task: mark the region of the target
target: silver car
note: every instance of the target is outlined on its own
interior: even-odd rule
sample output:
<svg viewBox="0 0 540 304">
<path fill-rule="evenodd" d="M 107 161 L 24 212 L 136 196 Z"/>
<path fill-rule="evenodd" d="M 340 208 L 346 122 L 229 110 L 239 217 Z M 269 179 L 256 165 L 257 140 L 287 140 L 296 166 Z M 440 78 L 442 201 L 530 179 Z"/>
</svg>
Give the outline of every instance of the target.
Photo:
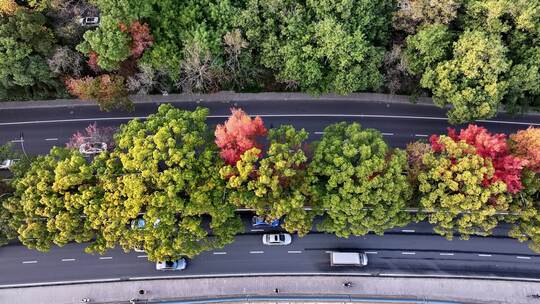
<svg viewBox="0 0 540 304">
<path fill-rule="evenodd" d="M 86 143 L 82 144 L 79 148 L 79 152 L 84 155 L 93 155 L 101 153 L 107 150 L 107 144 L 103 142 L 96 142 L 94 143 Z"/>
<path fill-rule="evenodd" d="M 288 245 L 291 243 L 292 239 L 291 235 L 286 233 L 280 233 L 276 234 L 264 234 L 262 238 L 262 240 L 264 245 Z"/>
<path fill-rule="evenodd" d="M 7 160 L 0 161 L 0 169 L 7 170 L 8 170 L 19 160 L 13 159 L 5 159 Z"/>
<path fill-rule="evenodd" d="M 162 261 L 156 262 L 156 270 L 165 271 L 171 271 L 184 270 L 187 266 L 187 262 L 185 258 L 182 258 L 175 261 Z"/>
</svg>

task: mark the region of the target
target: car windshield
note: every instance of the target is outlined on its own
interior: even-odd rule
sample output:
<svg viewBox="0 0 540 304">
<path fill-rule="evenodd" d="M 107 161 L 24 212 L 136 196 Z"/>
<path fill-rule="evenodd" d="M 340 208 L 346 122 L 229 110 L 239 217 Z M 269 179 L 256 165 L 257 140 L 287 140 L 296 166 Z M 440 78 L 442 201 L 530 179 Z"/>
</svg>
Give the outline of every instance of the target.
<svg viewBox="0 0 540 304">
<path fill-rule="evenodd" d="M 279 235 L 279 240 L 282 242 L 286 241 L 285 240 L 285 236 L 283 235 Z"/>
<path fill-rule="evenodd" d="M 170 261 L 166 261 L 165 263 L 166 267 L 171 268 L 174 266 L 174 262 Z"/>
</svg>

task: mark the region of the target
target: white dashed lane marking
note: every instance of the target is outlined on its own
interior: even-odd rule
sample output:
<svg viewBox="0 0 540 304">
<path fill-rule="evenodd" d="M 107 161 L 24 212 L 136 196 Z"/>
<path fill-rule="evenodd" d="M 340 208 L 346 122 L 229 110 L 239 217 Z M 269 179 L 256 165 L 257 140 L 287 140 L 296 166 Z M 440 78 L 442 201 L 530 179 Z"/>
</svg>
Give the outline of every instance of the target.
<svg viewBox="0 0 540 304">
<path fill-rule="evenodd" d="M 138 255 L 137 258 L 146 258 L 149 256 L 145 255 Z"/>
<path fill-rule="evenodd" d="M 393 133 L 388 133 L 382 132 L 384 133 L 380 133 L 384 136 L 392 136 L 395 134 Z"/>
<path fill-rule="evenodd" d="M 45 141 L 58 141 L 58 138 L 46 138 Z"/>
<path fill-rule="evenodd" d="M 428 137 L 428 135 L 424 134 L 415 134 L 416 137 Z"/>
<path fill-rule="evenodd" d="M 414 233 L 415 231 L 416 230 L 405 229 L 401 231 L 403 232 L 410 233 Z"/>
<path fill-rule="evenodd" d="M 77 259 L 71 258 L 65 258 L 67 259 L 63 259 L 60 261 L 65 262 L 75 261 Z"/>
<path fill-rule="evenodd" d="M 251 251 L 248 253 L 253 254 L 261 254 L 265 252 L 263 251 Z"/>
<path fill-rule="evenodd" d="M 214 255 L 223 255 L 227 254 L 227 252 L 213 252 Z"/>
<path fill-rule="evenodd" d="M 414 255 L 417 253 L 413 252 L 401 252 L 401 254 L 406 255 Z"/>
<path fill-rule="evenodd" d="M 441 256 L 452 256 L 455 254 L 453 253 L 440 253 Z"/>
<path fill-rule="evenodd" d="M 490 257 L 493 255 L 489 254 L 478 254 L 478 256 L 483 257 Z"/>
<path fill-rule="evenodd" d="M 34 264 L 39 262 L 35 260 L 34 260 L 30 261 L 23 261 L 22 264 Z"/>
<path fill-rule="evenodd" d="M 99 257 L 100 260 L 110 260 L 113 258 L 111 257 Z"/>
<path fill-rule="evenodd" d="M 288 253 L 293 254 L 300 254 L 303 252 L 301 251 L 288 251 Z"/>
<path fill-rule="evenodd" d="M 516 256 L 517 259 L 531 259 L 531 257 L 521 256 Z"/>
<path fill-rule="evenodd" d="M 252 229 L 249 231 L 256 232 L 261 232 L 265 230 L 263 229 Z"/>
<path fill-rule="evenodd" d="M 364 253 L 369 254 L 378 254 L 378 252 L 374 251 L 367 251 Z"/>
</svg>

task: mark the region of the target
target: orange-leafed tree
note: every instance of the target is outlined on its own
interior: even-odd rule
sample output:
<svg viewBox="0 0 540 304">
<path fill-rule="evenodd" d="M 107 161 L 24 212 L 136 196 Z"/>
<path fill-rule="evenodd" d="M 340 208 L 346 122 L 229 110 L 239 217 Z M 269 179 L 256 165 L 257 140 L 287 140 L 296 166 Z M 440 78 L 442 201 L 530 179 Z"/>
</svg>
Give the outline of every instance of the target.
<svg viewBox="0 0 540 304">
<path fill-rule="evenodd" d="M 65 82 L 67 88 L 70 93 L 75 96 L 82 99 L 92 99 L 96 100 L 101 109 L 105 111 L 110 111 L 114 109 L 121 109 L 132 110 L 134 106 L 128 97 L 128 93 L 125 87 L 124 78 L 120 76 L 104 74 L 94 78 L 89 76 L 78 79 L 68 78 Z"/>
<path fill-rule="evenodd" d="M 517 156 L 527 161 L 527 167 L 536 172 L 540 174 L 540 128 L 529 127 L 529 128 L 525 130 L 521 130 L 514 134 L 510 135 L 512 153 Z"/>
<path fill-rule="evenodd" d="M 216 127 L 215 134 L 215 141 L 220 150 L 220 156 L 225 162 L 231 165 L 235 165 L 245 151 L 249 150 L 255 147 L 262 150 L 262 144 L 257 141 L 260 137 L 267 135 L 267 130 L 264 125 L 263 120 L 258 116 L 253 119 L 242 110 L 231 108 L 231 115 L 225 123 Z"/>
</svg>

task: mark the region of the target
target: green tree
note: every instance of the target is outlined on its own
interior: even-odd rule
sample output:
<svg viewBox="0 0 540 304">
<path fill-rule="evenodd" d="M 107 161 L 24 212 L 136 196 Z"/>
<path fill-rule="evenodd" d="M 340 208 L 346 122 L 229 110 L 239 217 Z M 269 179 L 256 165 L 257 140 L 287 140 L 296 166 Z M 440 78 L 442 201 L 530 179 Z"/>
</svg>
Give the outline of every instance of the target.
<svg viewBox="0 0 540 304">
<path fill-rule="evenodd" d="M 133 120 L 122 127 L 116 137 L 117 149 L 106 159 L 97 158 L 105 164 L 99 166 L 103 179 L 104 198 L 96 200 L 88 211 L 89 220 L 99 233 L 97 244 L 89 250 L 101 251 L 118 241 L 126 251 L 142 245 L 151 260 L 173 259 L 183 255 L 194 256 L 203 251 L 220 247 L 233 241 L 235 234 L 243 228 L 235 212 L 234 206 L 224 199 L 225 182 L 219 177 L 219 170 L 223 165 L 206 124 L 207 109 L 199 108 L 192 112 L 176 109 L 169 105 L 162 105 L 156 114 L 151 115 L 146 121 Z M 141 212 L 146 224 L 142 229 L 125 229 L 130 222 L 138 218 Z"/>
<path fill-rule="evenodd" d="M 87 55 L 94 51 L 98 56 L 97 62 L 100 67 L 107 71 L 112 71 L 118 69 L 121 62 L 127 59 L 131 54 L 130 49 L 131 37 L 127 32 L 121 30 L 119 21 L 109 16 L 105 16 L 101 19 L 100 26 L 95 30 L 85 32 L 84 37 L 85 41 L 77 46 L 77 50 Z"/>
<path fill-rule="evenodd" d="M 434 69 L 428 68 L 422 77 L 421 85 L 432 90 L 434 103 L 442 107 L 448 105 L 453 106 L 448 112 L 448 116 L 451 123 L 460 123 L 495 116 L 501 101 L 507 90 L 507 82 L 502 78 L 510 67 L 510 63 L 506 57 L 507 50 L 498 36 L 479 31 L 466 31 L 454 45 L 453 54 L 453 59 L 440 62 Z"/>
<path fill-rule="evenodd" d="M 508 220 L 512 220 L 514 224 L 508 235 L 522 241 L 530 241 L 529 246 L 534 252 L 540 252 L 540 176 L 532 171 L 528 171 L 523 174 L 522 181 L 525 189 L 515 196 L 513 198 L 511 205 L 511 214 L 517 214 L 517 216 L 513 216 Z"/>
<path fill-rule="evenodd" d="M 222 177 L 227 181 L 227 187 L 232 190 L 227 191 L 227 196 L 236 206 L 255 209 L 256 214 L 271 220 L 284 217 L 283 228 L 292 233 L 296 232 L 300 235 L 305 235 L 311 230 L 313 218 L 316 211 L 306 211 L 304 207 L 311 207 L 317 211 L 317 202 L 311 201 L 309 185 L 307 178 L 307 157 L 303 149 L 308 135 L 305 130 L 296 131 L 291 125 L 285 125 L 269 131 L 270 146 L 264 158 L 259 158 L 260 150 L 256 148 L 247 151 L 241 156 L 241 160 L 237 161 L 235 166 L 228 165 L 222 168 L 220 172 Z"/>
<path fill-rule="evenodd" d="M 364 235 L 370 232 L 381 234 L 387 229 L 407 224 L 410 219 L 408 214 L 404 211 L 411 196 L 412 190 L 406 175 L 407 161 L 405 152 L 401 150 L 392 151 L 384 141 L 380 132 L 372 129 L 362 129 L 360 125 L 356 123 L 349 124 L 342 122 L 326 127 L 321 141 L 317 143 L 309 170 L 312 181 L 313 200 L 321 200 L 322 204 L 325 209 L 325 219 L 320 228 L 325 231 L 333 233 L 340 237 L 347 237 L 351 235 Z"/>
<path fill-rule="evenodd" d="M 22 177 L 15 179 L 13 184 L 15 189 L 14 195 L 8 198 L 4 205 L 13 215 L 12 226 L 17 227 L 19 238 L 23 244 L 30 248 L 46 252 L 54 244 L 61 246 L 73 241 L 84 242 L 91 240 L 94 234 L 84 217 L 84 209 L 87 203 L 88 192 L 94 188 L 95 176 L 85 158 L 76 150 L 54 147 L 48 155 L 37 157 L 31 164 L 30 168 Z"/>
<path fill-rule="evenodd" d="M 49 69 L 46 58 L 53 52 L 55 40 L 52 31 L 46 27 L 46 20 L 43 15 L 20 9 L 14 16 L 3 16 L 0 20 L 0 100 L 17 100 L 35 98 L 47 98 L 55 96 L 62 92 L 60 84 L 53 76 Z"/>
<path fill-rule="evenodd" d="M 14 190 L 11 186 L 8 181 L 3 178 L 0 181 L 0 246 L 7 244 L 10 240 L 16 238 L 16 232 L 10 223 L 12 218 L 12 214 L 8 209 L 3 206 L 3 202 L 13 194 Z M 6 159 L 12 159 L 17 158 L 16 154 L 13 152 L 11 144 L 6 144 L 1 146 L 0 147 L 0 162 Z"/>
<path fill-rule="evenodd" d="M 496 227 L 499 222 L 495 212 L 508 210 L 508 203 L 506 195 L 506 184 L 502 181 L 494 182 L 486 186 L 483 180 L 492 178 L 495 170 L 489 158 L 484 158 L 476 154 L 475 148 L 464 141 L 456 142 L 448 136 L 439 136 L 438 143 L 444 148 L 438 153 L 433 152 L 423 156 L 422 160 L 425 170 L 419 174 L 420 207 L 426 211 L 429 222 L 436 225 L 433 230 L 451 240 L 455 232 L 461 233 L 461 238 L 468 239 L 470 235 L 489 235 L 492 229 Z"/>
<path fill-rule="evenodd" d="M 435 24 L 424 27 L 417 33 L 407 37 L 406 41 L 405 58 L 409 72 L 415 75 L 421 74 L 428 68 L 433 68 L 441 61 L 449 58 L 451 49 L 452 36 L 447 26 L 439 24 Z"/>
<path fill-rule="evenodd" d="M 388 22 L 392 5 L 390 1 L 383 0 L 377 1 L 352 0 L 348 1 L 308 1 L 304 4 L 294 0 L 278 1 L 267 1 L 249 0 L 239 19 L 239 24 L 245 33 L 254 53 L 260 54 L 259 60 L 264 67 L 275 71 L 277 80 L 285 83 L 290 87 L 298 87 L 302 90 L 319 93 L 332 92 L 343 94 L 361 90 L 376 90 L 382 83 L 382 76 L 378 69 L 383 60 L 383 48 L 377 46 L 386 44 L 388 36 Z"/>
</svg>

